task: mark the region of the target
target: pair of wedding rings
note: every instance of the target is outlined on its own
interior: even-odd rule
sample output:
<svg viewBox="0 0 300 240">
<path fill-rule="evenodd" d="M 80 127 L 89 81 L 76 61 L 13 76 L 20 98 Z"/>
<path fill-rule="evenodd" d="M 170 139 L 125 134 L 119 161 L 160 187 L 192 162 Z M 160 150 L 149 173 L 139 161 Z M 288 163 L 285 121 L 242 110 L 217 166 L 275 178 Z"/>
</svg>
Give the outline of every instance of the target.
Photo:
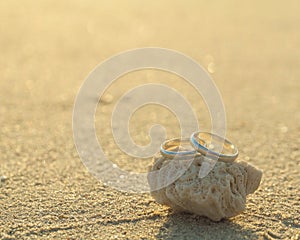
<svg viewBox="0 0 300 240">
<path fill-rule="evenodd" d="M 236 159 L 238 155 L 238 151 L 237 147 L 228 140 L 219 136 L 215 134 L 204 132 L 194 132 L 190 138 L 176 138 L 165 141 L 161 146 L 160 151 L 164 156 L 173 158 L 177 156 L 195 156 L 200 154 L 205 156 L 209 158 L 216 159 L 227 162 L 232 162 Z"/>
</svg>

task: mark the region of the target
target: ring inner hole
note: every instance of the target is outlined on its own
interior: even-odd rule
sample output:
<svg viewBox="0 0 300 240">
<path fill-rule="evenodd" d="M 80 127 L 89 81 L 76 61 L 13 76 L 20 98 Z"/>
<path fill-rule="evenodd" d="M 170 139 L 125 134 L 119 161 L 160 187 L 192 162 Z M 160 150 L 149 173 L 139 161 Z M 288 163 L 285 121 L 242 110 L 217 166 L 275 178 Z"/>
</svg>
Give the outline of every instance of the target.
<svg viewBox="0 0 300 240">
<path fill-rule="evenodd" d="M 234 154 L 235 152 L 235 147 L 231 144 L 229 144 L 225 139 L 224 141 L 221 137 L 215 136 L 207 136 L 207 134 L 201 134 L 197 136 L 197 140 L 201 145 L 205 147 L 209 150 L 213 151 L 217 151 L 218 149 L 222 149 L 221 153 L 224 154 Z"/>
<path fill-rule="evenodd" d="M 174 143 L 170 143 L 168 147 L 167 145 L 167 150 L 169 151 L 176 152 L 193 151 L 194 151 L 193 147 L 191 146 L 189 142 L 178 142 Z"/>
</svg>

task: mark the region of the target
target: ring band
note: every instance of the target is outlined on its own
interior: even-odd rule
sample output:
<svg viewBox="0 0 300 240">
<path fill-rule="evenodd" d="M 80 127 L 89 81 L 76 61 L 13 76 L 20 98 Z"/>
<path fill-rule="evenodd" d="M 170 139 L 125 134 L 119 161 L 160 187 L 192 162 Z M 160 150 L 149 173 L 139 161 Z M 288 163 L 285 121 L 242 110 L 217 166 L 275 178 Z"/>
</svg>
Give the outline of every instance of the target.
<svg viewBox="0 0 300 240">
<path fill-rule="evenodd" d="M 191 143 L 197 151 L 206 156 L 214 158 L 215 157 L 219 159 L 220 160 L 227 162 L 232 162 L 236 159 L 238 155 L 238 151 L 237 147 L 228 140 L 214 134 L 205 132 L 196 132 L 191 135 L 190 140 Z"/>
<path fill-rule="evenodd" d="M 190 143 L 190 139 L 188 138 L 172 138 L 174 139 L 167 140 L 161 144 L 160 150 L 161 154 L 167 157 L 184 156 L 190 156 L 198 154 L 198 152 L 194 149 Z"/>
</svg>

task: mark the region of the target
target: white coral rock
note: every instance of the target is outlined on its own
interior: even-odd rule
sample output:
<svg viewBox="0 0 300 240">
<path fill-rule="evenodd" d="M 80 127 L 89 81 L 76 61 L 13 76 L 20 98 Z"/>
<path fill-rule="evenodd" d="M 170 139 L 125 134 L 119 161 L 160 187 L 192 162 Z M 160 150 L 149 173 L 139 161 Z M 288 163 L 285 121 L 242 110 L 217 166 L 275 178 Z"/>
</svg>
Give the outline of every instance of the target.
<svg viewBox="0 0 300 240">
<path fill-rule="evenodd" d="M 155 198 L 157 202 L 168 206 L 178 211 L 183 211 L 192 213 L 207 217 L 214 221 L 220 221 L 221 219 L 235 216 L 244 211 L 246 202 L 246 195 L 253 193 L 258 187 L 260 183 L 263 172 L 245 162 L 239 162 L 227 163 L 220 161 L 218 161 L 210 173 L 205 178 L 198 178 L 199 171 L 204 158 L 198 155 L 184 174 L 174 182 L 166 187 L 155 191 L 151 191 L 151 195 Z M 160 156 L 154 159 L 155 161 L 152 167 L 152 170 L 158 170 L 167 165 L 173 159 L 171 159 Z"/>
</svg>

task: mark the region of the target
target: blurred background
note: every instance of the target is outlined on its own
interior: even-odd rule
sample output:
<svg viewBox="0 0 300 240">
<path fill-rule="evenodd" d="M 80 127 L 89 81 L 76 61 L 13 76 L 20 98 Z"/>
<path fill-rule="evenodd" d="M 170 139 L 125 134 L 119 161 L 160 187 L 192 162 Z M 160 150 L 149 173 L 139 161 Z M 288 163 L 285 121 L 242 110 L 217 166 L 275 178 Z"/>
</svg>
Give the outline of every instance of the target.
<svg viewBox="0 0 300 240">
<path fill-rule="evenodd" d="M 135 212 L 144 212 L 143 199 L 122 207 L 123 195 L 113 190 L 109 197 L 103 186 L 89 175 L 79 160 L 72 138 L 72 109 L 77 92 L 89 72 L 98 64 L 113 55 L 129 49 L 153 46 L 177 50 L 193 58 L 209 72 L 219 89 L 224 101 L 227 117 L 227 137 L 239 146 L 241 160 L 246 160 L 264 170 L 264 178 L 260 190 L 251 201 L 246 213 L 251 215 L 250 222 L 244 226 L 246 235 L 266 232 L 266 225 L 274 235 L 291 237 L 300 223 L 295 221 L 299 209 L 300 129 L 300 30 L 300 6 L 298 1 L 192 1 L 136 1 L 97 1 L 87 0 L 57 1 L 12 0 L 0 1 L 0 176 L 6 176 L 0 194 L 1 217 L 0 224 L 4 227 L 3 236 L 9 235 L 10 229 L 17 229 L 10 235 L 21 236 L 43 230 L 46 224 L 50 228 L 58 224 L 67 227 L 78 222 L 92 221 L 94 212 L 115 214 L 116 219 L 124 217 L 124 213 L 119 209 L 138 208 Z M 144 171 L 148 161 L 130 161 L 115 147 L 110 130 L 110 118 L 112 109 L 120 96 L 130 89 L 141 84 L 152 82 L 169 84 L 183 94 L 196 109 L 200 127 L 208 131 L 211 127 L 209 114 L 203 101 L 193 88 L 177 76 L 168 73 L 152 70 L 128 73 L 107 89 L 96 115 L 96 125 L 100 141 L 105 147 L 106 153 L 117 163 L 126 168 Z M 149 127 L 155 122 L 165 126 L 169 137 L 176 137 L 179 132 L 178 122 L 171 113 L 157 106 L 150 106 L 137 111 L 130 124 L 130 130 L 135 141 L 140 144 L 147 144 L 150 140 L 148 135 Z M 138 233 L 159 237 L 170 236 L 182 230 L 179 225 L 171 231 L 171 227 L 159 228 L 164 223 L 151 219 L 133 224 L 129 221 L 118 225 L 122 229 L 130 229 L 130 233 Z M 74 229 L 49 232 L 57 237 L 86 231 L 87 235 L 106 230 L 109 237 L 114 235 L 115 227 L 91 227 L 87 230 L 83 224 Z M 95 199 L 109 200 L 114 206 L 107 203 L 101 206 L 94 206 Z M 197 230 L 197 224 L 190 223 L 195 234 L 210 226 Z M 235 220 L 237 224 L 245 225 L 245 216 Z M 165 208 L 151 203 L 156 210 L 165 213 Z M 37 219 L 42 219 L 40 226 L 31 226 Z M 270 215 L 275 216 L 277 223 L 269 219 Z M 238 228 L 232 227 L 231 231 L 238 234 Z M 131 218 L 135 219 L 135 213 L 127 213 Z M 254 210 L 261 218 L 255 217 Z M 81 214 L 75 209 L 83 209 Z M 62 211 L 65 217 L 59 218 Z"/>
</svg>

